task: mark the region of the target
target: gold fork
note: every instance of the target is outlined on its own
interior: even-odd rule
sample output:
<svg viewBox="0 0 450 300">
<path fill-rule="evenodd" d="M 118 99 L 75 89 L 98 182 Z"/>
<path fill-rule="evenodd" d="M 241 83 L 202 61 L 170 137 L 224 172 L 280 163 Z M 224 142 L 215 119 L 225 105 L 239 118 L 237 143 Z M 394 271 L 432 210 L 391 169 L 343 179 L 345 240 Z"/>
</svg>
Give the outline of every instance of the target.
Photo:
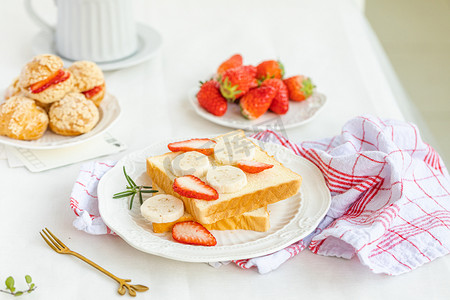
<svg viewBox="0 0 450 300">
<path fill-rule="evenodd" d="M 56 252 L 62 254 L 69 254 L 74 256 L 82 260 L 115 280 L 119 283 L 118 293 L 121 295 L 125 294 L 127 289 L 130 296 L 136 296 L 136 292 L 143 292 L 148 290 L 148 287 L 141 285 L 132 285 L 128 283 L 132 280 L 128 279 L 122 279 L 116 276 L 109 272 L 90 260 L 86 258 L 78 253 L 71 250 L 63 243 L 49 230 L 45 227 L 40 234 L 47 244 Z"/>
</svg>

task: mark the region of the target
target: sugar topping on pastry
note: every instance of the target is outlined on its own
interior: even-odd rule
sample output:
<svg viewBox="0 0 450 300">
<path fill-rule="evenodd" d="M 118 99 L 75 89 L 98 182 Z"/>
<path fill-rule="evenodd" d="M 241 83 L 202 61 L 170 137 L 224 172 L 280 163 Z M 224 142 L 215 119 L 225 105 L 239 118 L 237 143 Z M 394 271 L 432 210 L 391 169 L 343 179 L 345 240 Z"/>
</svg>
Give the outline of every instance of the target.
<svg viewBox="0 0 450 300">
<path fill-rule="evenodd" d="M 29 62 L 24 66 L 22 70 L 19 78 L 20 86 L 27 87 L 34 83 L 44 80 L 51 75 L 59 70 L 63 68 L 63 61 L 58 56 L 49 54 L 44 54 L 36 56 Z"/>
<path fill-rule="evenodd" d="M 4 98 L 8 100 L 14 98 L 13 101 L 6 102 L 1 106 L 0 135 L 6 135 L 13 138 L 29 140 L 41 137 L 45 132 L 48 126 L 57 134 L 73 136 L 85 133 L 93 129 L 98 122 L 100 116 L 98 108 L 105 95 L 105 82 L 102 70 L 93 62 L 85 61 L 75 62 L 69 69 L 65 69 L 61 58 L 51 54 L 43 54 L 33 57 L 22 69 L 19 76 L 15 78 L 5 91 Z"/>
<path fill-rule="evenodd" d="M 86 61 L 77 61 L 70 66 L 69 69 L 74 76 L 74 91 L 79 92 L 84 94 L 87 99 L 93 101 L 96 106 L 99 106 L 104 97 L 105 93 L 105 82 L 103 73 L 101 69 L 94 62 Z"/>
<path fill-rule="evenodd" d="M 68 69 L 71 71 L 74 76 L 75 80 L 74 89 L 80 92 L 84 92 L 92 89 L 97 86 L 103 85 L 105 82 L 103 73 L 101 69 L 94 62 L 86 61 L 77 61 L 71 65 Z"/>
<path fill-rule="evenodd" d="M 69 136 L 79 135 L 90 131 L 97 123 L 99 119 L 99 113 L 98 109 L 92 101 L 86 99 L 82 93 L 68 93 L 63 99 L 52 104 L 49 111 L 50 123 L 50 129 L 58 134 Z"/>
<path fill-rule="evenodd" d="M 72 90 L 74 82 L 72 74 L 67 70 L 63 69 L 63 62 L 58 56 L 46 54 L 37 56 L 24 66 L 19 77 L 19 85 L 23 93 L 28 97 L 43 103 L 51 103 L 60 100 L 66 94 Z"/>
<path fill-rule="evenodd" d="M 19 85 L 19 77 L 16 77 L 10 85 L 5 91 L 4 97 L 6 98 L 4 99 L 8 99 L 21 93 L 21 89 Z"/>
<path fill-rule="evenodd" d="M 11 138 L 23 140 L 34 140 L 42 137 L 47 128 L 49 121 L 47 114 L 44 109 L 36 105 L 35 101 L 22 96 L 13 96 L 0 105 L 0 134 L 5 135 Z"/>
</svg>

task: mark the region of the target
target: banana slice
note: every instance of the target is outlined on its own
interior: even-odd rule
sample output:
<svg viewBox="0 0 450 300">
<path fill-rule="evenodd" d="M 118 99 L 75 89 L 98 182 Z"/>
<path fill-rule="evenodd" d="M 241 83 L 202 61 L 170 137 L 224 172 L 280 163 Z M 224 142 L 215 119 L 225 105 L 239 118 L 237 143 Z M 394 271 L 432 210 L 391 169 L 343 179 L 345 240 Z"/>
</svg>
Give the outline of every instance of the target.
<svg viewBox="0 0 450 300">
<path fill-rule="evenodd" d="M 164 194 L 160 194 L 149 198 L 142 204 L 140 208 L 142 216 L 148 221 L 156 223 L 160 223 L 173 222 L 179 219 L 184 213 L 184 206 L 183 201 L 171 195 Z"/>
<path fill-rule="evenodd" d="M 226 140 L 219 140 L 216 144 L 214 148 L 214 156 L 217 161 L 222 164 L 234 164 L 240 160 L 251 160 L 254 158 L 256 151 L 256 146 L 248 140 L 236 136 Z"/>
<path fill-rule="evenodd" d="M 247 178 L 245 174 L 241 169 L 231 166 L 219 166 L 208 171 L 206 178 L 207 181 L 210 186 L 217 190 L 218 193 L 231 193 L 236 192 L 240 190 L 247 185 Z"/>
<path fill-rule="evenodd" d="M 185 152 L 180 154 L 173 159 L 171 164 L 174 175 L 178 176 L 193 175 L 199 177 L 204 176 L 207 171 L 210 167 L 210 162 L 207 156 L 198 152 L 194 151 Z"/>
</svg>

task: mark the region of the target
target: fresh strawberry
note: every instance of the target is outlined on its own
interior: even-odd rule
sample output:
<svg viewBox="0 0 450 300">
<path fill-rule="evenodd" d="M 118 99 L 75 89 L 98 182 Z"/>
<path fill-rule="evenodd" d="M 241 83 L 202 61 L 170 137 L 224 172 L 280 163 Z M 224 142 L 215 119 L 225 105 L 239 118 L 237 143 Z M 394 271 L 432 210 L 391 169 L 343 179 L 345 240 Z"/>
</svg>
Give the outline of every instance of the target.
<svg viewBox="0 0 450 300">
<path fill-rule="evenodd" d="M 297 101 L 302 101 L 306 99 L 311 96 L 314 90 L 315 86 L 312 82 L 310 78 L 301 75 L 297 75 L 283 80 L 287 87 L 289 94 L 290 100 Z"/>
<path fill-rule="evenodd" d="M 253 79 L 251 82 L 250 87 L 250 89 L 257 87 L 259 84 L 259 83 L 256 77 L 257 69 L 255 66 L 250 65 L 246 65 L 244 66 L 243 66 Z"/>
<path fill-rule="evenodd" d="M 240 99 L 240 103 L 241 113 L 244 117 L 251 120 L 256 119 L 265 113 L 269 108 L 271 104 L 272 100 L 276 94 L 276 89 L 271 86 L 267 85 L 268 86 L 263 86 L 252 89 Z"/>
<path fill-rule="evenodd" d="M 205 155 L 210 155 L 214 153 L 214 146 L 216 143 L 215 141 L 208 139 L 204 138 L 206 139 L 192 139 L 183 141 L 175 142 L 168 144 L 168 147 L 170 151 L 175 152 L 184 151 L 182 152 L 192 151 L 196 151 L 201 153 Z"/>
<path fill-rule="evenodd" d="M 82 92 L 85 96 L 88 100 L 89 99 L 93 97 L 99 93 L 103 90 L 104 84 L 102 85 L 96 86 L 93 88 L 89 90 Z"/>
<path fill-rule="evenodd" d="M 257 67 L 257 72 L 256 76 L 258 80 L 263 81 L 263 80 L 273 78 L 282 79 L 284 75 L 284 68 L 283 64 L 279 61 L 272 60 L 268 60 L 260 63 Z"/>
<path fill-rule="evenodd" d="M 274 79 L 269 79 L 265 80 L 262 84 L 262 86 L 266 86 L 268 85 L 274 87 L 277 91 L 277 92 L 271 103 L 269 110 L 273 111 L 275 113 L 280 114 L 284 114 L 288 111 L 289 107 L 289 96 L 288 91 L 286 86 L 281 79 L 277 79 L 273 78 Z"/>
<path fill-rule="evenodd" d="M 244 171 L 244 172 L 251 173 L 257 173 L 261 172 L 265 170 L 273 167 L 273 165 L 255 161 L 239 160 L 237 163 L 237 167 Z"/>
<path fill-rule="evenodd" d="M 238 67 L 226 70 L 219 78 L 220 88 L 221 93 L 228 101 L 233 102 L 243 96 L 255 83 L 255 79 L 252 73 L 252 68 L 245 66 Z"/>
<path fill-rule="evenodd" d="M 205 246 L 215 246 L 217 243 L 216 239 L 204 226 L 199 223 L 192 221 L 186 221 L 182 222 L 179 222 L 174 225 L 172 231 L 172 236 L 175 241 L 186 244 Z"/>
<path fill-rule="evenodd" d="M 70 79 L 71 74 L 70 72 L 64 71 L 63 75 L 61 76 L 59 76 L 53 80 L 52 85 L 56 85 L 56 84 L 66 81 L 69 77 Z"/>
<path fill-rule="evenodd" d="M 56 72 L 52 74 L 48 77 L 45 79 L 38 82 L 32 84 L 29 88 L 32 93 L 39 93 L 45 90 L 51 86 L 52 85 L 57 84 L 66 80 L 70 77 L 70 73 L 66 72 L 62 69 L 61 69 Z"/>
<path fill-rule="evenodd" d="M 221 95 L 220 90 L 220 86 L 218 82 L 214 80 L 211 80 L 200 84 L 202 84 L 200 89 L 197 95 L 197 99 L 201 107 L 202 107 L 206 110 L 212 114 L 216 116 L 222 116 L 226 113 L 227 109 L 227 102 L 225 98 Z"/>
<path fill-rule="evenodd" d="M 243 67 L 250 75 L 251 76 L 256 79 L 257 69 L 255 66 L 251 65 L 244 65 Z"/>
<path fill-rule="evenodd" d="M 217 70 L 217 74 L 221 74 L 225 72 L 226 70 L 237 67 L 241 66 L 243 63 L 243 59 L 241 55 L 239 54 L 235 54 L 225 61 L 219 66 Z"/>
<path fill-rule="evenodd" d="M 197 177 L 192 175 L 185 175 L 187 176 L 182 176 L 175 179 L 173 185 L 173 190 L 180 195 L 188 198 L 192 198 L 204 200 L 217 200 L 219 196 L 218 192 L 215 189 L 208 185 Z"/>
</svg>

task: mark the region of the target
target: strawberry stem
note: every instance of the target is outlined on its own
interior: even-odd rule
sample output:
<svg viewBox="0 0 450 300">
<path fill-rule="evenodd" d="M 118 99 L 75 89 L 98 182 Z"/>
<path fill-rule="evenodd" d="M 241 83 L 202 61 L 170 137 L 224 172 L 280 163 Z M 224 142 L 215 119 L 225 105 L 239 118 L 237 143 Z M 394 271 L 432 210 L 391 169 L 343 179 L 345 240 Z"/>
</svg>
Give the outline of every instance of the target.
<svg viewBox="0 0 450 300">
<path fill-rule="evenodd" d="M 302 91 L 306 98 L 312 95 L 315 87 L 316 87 L 312 82 L 310 78 L 307 78 L 303 80 L 302 85 Z"/>
<path fill-rule="evenodd" d="M 227 99 L 230 102 L 235 102 L 236 100 L 236 96 L 240 94 L 242 91 L 238 89 L 238 85 L 232 85 L 228 77 L 224 77 L 226 78 L 222 81 L 221 82 L 220 87 L 220 91 L 223 97 Z"/>
</svg>

